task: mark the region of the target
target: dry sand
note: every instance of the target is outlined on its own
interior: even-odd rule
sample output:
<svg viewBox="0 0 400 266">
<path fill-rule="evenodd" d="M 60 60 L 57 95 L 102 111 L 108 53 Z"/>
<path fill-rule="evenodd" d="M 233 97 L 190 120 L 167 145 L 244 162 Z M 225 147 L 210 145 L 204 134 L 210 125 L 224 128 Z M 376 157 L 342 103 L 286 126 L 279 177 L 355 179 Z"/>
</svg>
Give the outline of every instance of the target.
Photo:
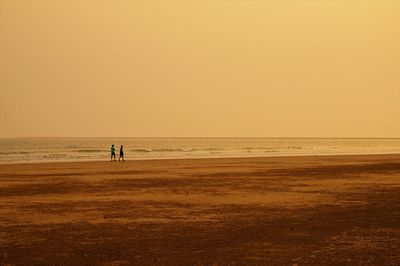
<svg viewBox="0 0 400 266">
<path fill-rule="evenodd" d="M 156 265 L 337 265 L 398 265 L 400 261 L 400 155 L 375 155 L 371 156 L 343 156 L 168 160 L 116 162 L 58 163 L 0 165 L 0 264 L 23 265 Z"/>
</svg>

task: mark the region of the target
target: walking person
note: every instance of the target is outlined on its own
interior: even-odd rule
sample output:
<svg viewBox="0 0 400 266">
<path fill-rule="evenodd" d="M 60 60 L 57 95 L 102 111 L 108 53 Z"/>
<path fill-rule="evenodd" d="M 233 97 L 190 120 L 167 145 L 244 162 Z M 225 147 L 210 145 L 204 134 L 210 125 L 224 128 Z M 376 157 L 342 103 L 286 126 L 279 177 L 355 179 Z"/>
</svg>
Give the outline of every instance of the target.
<svg viewBox="0 0 400 266">
<path fill-rule="evenodd" d="M 123 162 L 124 160 L 124 156 L 123 145 L 121 145 L 120 148 L 119 157 L 118 161 L 120 161 L 121 157 Z"/>
<path fill-rule="evenodd" d="M 116 160 L 116 156 L 114 144 L 112 144 L 111 149 L 111 161 L 113 161 L 113 158 L 115 162 Z"/>
</svg>

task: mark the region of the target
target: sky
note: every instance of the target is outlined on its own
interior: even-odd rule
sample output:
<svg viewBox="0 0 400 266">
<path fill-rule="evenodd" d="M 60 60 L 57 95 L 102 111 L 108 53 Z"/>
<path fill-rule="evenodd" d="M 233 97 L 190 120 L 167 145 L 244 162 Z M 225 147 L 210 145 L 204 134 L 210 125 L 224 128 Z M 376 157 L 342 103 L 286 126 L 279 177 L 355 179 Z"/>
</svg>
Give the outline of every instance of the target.
<svg viewBox="0 0 400 266">
<path fill-rule="evenodd" d="M 0 137 L 278 137 L 400 137 L 400 0 L 169 0 L 34 0 L 0 0 Z"/>
</svg>

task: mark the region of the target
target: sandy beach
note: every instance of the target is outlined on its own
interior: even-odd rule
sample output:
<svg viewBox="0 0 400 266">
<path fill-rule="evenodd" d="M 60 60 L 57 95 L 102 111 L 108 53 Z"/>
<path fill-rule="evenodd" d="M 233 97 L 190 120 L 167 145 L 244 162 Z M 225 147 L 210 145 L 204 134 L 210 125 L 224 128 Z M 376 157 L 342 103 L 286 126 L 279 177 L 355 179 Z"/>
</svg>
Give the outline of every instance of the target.
<svg viewBox="0 0 400 266">
<path fill-rule="evenodd" d="M 400 155 L 364 155 L 360 156 L 333 156 L 160 160 L 113 162 L 48 163 L 0 165 L 0 265 L 212 265 L 397 265 L 400 260 Z"/>
</svg>

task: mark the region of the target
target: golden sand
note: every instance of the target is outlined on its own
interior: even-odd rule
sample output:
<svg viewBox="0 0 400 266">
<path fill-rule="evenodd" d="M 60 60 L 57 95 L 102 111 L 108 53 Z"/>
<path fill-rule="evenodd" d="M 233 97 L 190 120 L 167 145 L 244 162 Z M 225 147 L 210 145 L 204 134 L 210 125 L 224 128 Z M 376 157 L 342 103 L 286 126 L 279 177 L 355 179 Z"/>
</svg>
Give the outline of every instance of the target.
<svg viewBox="0 0 400 266">
<path fill-rule="evenodd" d="M 400 261 L 400 155 L 371 155 L 367 156 L 337 156 L 166 160 L 110 162 L 49 163 L 0 165 L 0 264 L 41 264 L 170 265 L 214 265 L 291 264 L 306 265 L 349 264 L 394 265 Z"/>
</svg>

